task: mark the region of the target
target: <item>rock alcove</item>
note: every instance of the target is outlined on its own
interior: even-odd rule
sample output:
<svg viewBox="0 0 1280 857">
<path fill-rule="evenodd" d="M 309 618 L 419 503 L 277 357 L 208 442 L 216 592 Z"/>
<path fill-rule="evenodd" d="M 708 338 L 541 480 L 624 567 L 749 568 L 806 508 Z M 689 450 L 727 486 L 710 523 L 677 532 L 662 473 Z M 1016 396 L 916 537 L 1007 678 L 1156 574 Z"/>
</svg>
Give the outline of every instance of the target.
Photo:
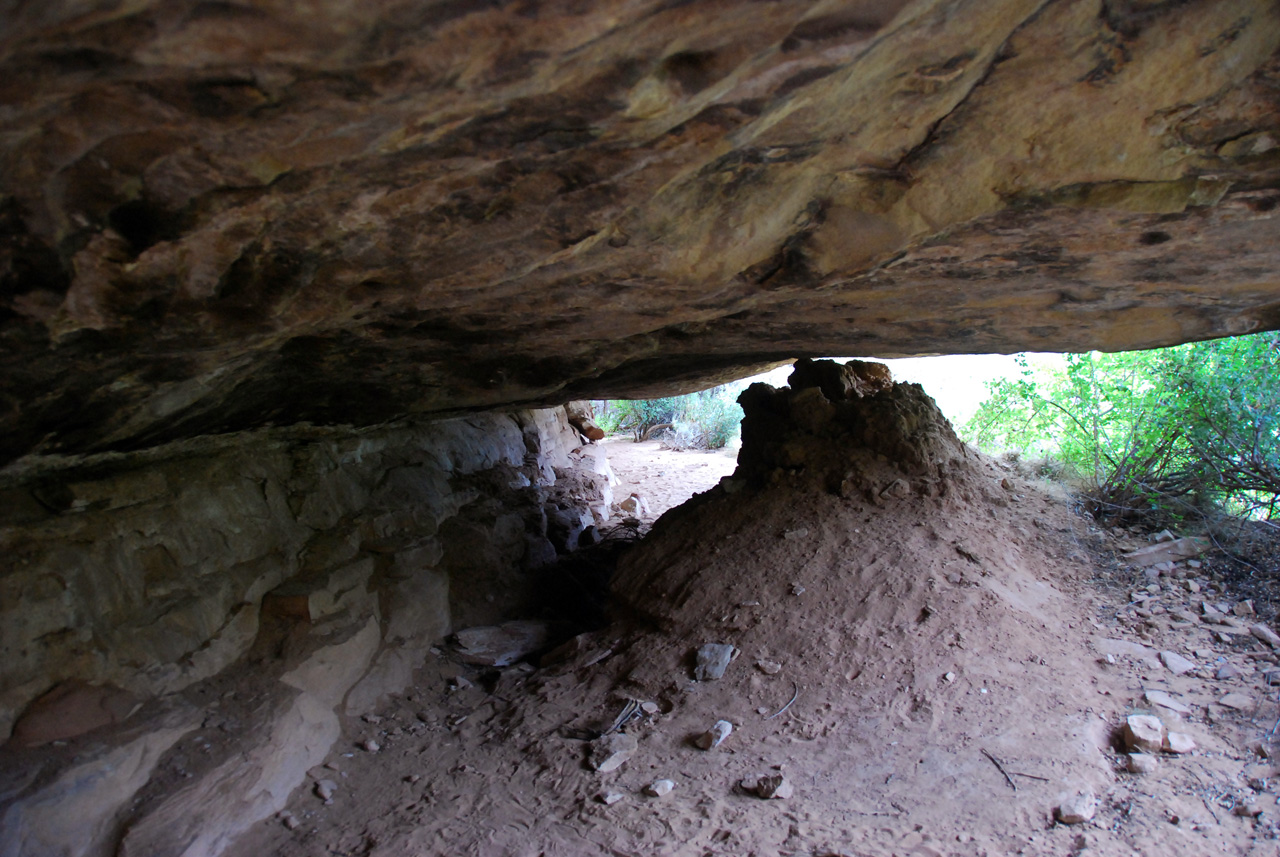
<svg viewBox="0 0 1280 857">
<path fill-rule="evenodd" d="M 32 854 L 220 854 L 252 823 L 275 812 L 359 717 L 400 691 L 450 630 L 512 618 L 538 593 L 540 572 L 593 536 L 610 509 L 607 467 L 561 406 L 584 397 L 682 393 L 780 361 L 836 353 L 875 355 L 1144 347 L 1280 327 L 1280 8 L 1268 1 L 1148 2 L 1144 0 L 564 2 L 175 3 L 53 2 L 0 7 L 0 546 L 0 736 L 9 737 L 0 792 L 3 849 Z M 787 406 L 755 393 L 763 426 L 773 405 L 814 429 L 843 392 L 804 383 Z M 810 451 L 762 441 L 743 462 L 743 480 L 800 467 Z M 950 483 L 924 459 L 920 471 L 877 485 L 876 499 L 899 504 Z M 851 474 L 830 472 L 821 489 L 836 498 Z"/>
</svg>

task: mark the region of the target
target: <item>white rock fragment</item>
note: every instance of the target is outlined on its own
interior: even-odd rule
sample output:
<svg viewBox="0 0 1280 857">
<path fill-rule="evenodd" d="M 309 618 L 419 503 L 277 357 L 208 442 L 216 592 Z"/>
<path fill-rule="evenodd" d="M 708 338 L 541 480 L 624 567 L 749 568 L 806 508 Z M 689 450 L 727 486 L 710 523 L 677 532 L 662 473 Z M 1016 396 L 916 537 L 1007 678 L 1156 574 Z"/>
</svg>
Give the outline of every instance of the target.
<svg viewBox="0 0 1280 857">
<path fill-rule="evenodd" d="M 662 797 L 670 793 L 674 789 L 675 784 L 672 780 L 666 779 L 659 779 L 645 787 L 645 793 L 650 796 L 655 797 Z"/>
<path fill-rule="evenodd" d="M 288 830 L 294 830 L 301 826 L 301 822 L 290 810 L 282 810 L 277 817 Z"/>
<path fill-rule="evenodd" d="M 769 660 L 758 660 L 755 666 L 763 673 L 769 675 L 775 675 L 782 670 L 782 664 L 778 662 Z"/>
<path fill-rule="evenodd" d="M 609 773 L 619 768 L 632 757 L 638 748 L 637 740 L 632 736 L 623 733 L 615 732 L 597 739 L 589 747 L 590 763 L 593 769 L 602 773 Z"/>
<path fill-rule="evenodd" d="M 381 748 L 380 744 L 375 739 L 366 739 L 361 745 L 362 749 L 371 753 L 377 753 Z"/>
<path fill-rule="evenodd" d="M 1174 732 L 1169 732 L 1164 739 L 1163 749 L 1167 752 L 1180 755 L 1192 753 L 1196 748 L 1196 745 L 1193 739 L 1184 733 Z"/>
<path fill-rule="evenodd" d="M 1176 675 L 1181 675 L 1196 668 L 1196 664 L 1184 657 L 1174 652 L 1168 651 L 1164 651 L 1159 654 L 1160 661 L 1172 672 Z"/>
<path fill-rule="evenodd" d="M 1130 753 L 1127 757 L 1127 768 L 1129 772 L 1136 774 L 1147 774 L 1155 772 L 1158 768 L 1159 764 L 1158 759 L 1153 755 L 1145 753 Z"/>
<path fill-rule="evenodd" d="M 710 750 L 720 745 L 733 731 L 733 725 L 728 720 L 719 720 L 708 730 L 695 739 L 696 746 L 703 750 Z"/>
<path fill-rule="evenodd" d="M 696 655 L 696 661 L 694 675 L 695 679 L 699 681 L 718 680 L 723 676 L 733 656 L 735 650 L 732 645 L 719 643 L 707 643 L 698 648 Z"/>
<path fill-rule="evenodd" d="M 1130 715 L 1126 718 L 1123 728 L 1123 738 L 1125 747 L 1131 752 L 1159 753 L 1162 749 L 1165 730 L 1163 725 L 1159 719 L 1150 715 Z"/>
<path fill-rule="evenodd" d="M 1057 820 L 1065 824 L 1079 824 L 1087 822 L 1093 818 L 1097 810 L 1097 798 L 1091 789 L 1084 788 L 1060 799 L 1059 804 L 1054 812 Z"/>
<path fill-rule="evenodd" d="M 338 785 L 335 781 L 328 779 L 320 779 L 315 785 L 314 789 L 316 796 L 327 803 L 331 802 L 334 795 L 338 789 Z"/>
<path fill-rule="evenodd" d="M 648 701 L 641 703 L 641 709 L 645 714 L 650 716 L 658 714 L 660 710 L 659 705 L 655 702 Z"/>
<path fill-rule="evenodd" d="M 598 801 L 606 805 L 613 805 L 624 799 L 624 795 L 614 792 L 609 792 L 607 793 L 603 793 L 597 796 Z"/>
</svg>

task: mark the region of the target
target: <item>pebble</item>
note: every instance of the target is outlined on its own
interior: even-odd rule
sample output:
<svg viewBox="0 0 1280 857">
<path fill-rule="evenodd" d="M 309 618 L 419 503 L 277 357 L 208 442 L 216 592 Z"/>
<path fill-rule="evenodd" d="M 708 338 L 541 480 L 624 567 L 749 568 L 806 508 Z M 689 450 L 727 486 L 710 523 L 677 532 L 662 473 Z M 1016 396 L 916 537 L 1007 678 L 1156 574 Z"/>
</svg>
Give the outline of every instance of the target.
<svg viewBox="0 0 1280 857">
<path fill-rule="evenodd" d="M 1188 580 L 1186 583 L 1186 588 L 1190 593 L 1195 594 L 1199 593 L 1201 590 L 1200 584 L 1193 580 Z"/>
<path fill-rule="evenodd" d="M 1219 680 L 1226 680 L 1235 679 L 1241 677 L 1243 673 L 1239 668 L 1229 663 L 1223 663 L 1216 672 L 1215 677 Z"/>
<path fill-rule="evenodd" d="M 290 810 L 283 810 L 277 816 L 287 829 L 294 830 L 301 826 L 301 822 Z"/>
<path fill-rule="evenodd" d="M 1163 749 L 1168 752 L 1180 755 L 1191 753 L 1196 749 L 1196 745 L 1193 739 L 1184 733 L 1174 732 L 1169 732 L 1164 739 Z"/>
<path fill-rule="evenodd" d="M 1085 788 L 1070 795 L 1061 800 L 1055 812 L 1057 820 L 1065 824 L 1078 824 L 1087 822 L 1093 818 L 1097 810 L 1097 799 L 1092 790 Z"/>
<path fill-rule="evenodd" d="M 749 780 L 743 781 L 742 786 L 746 791 L 752 792 L 762 799 L 787 799 L 793 796 L 794 789 L 791 783 L 781 774 L 769 774 L 761 776 L 753 782 Z"/>
<path fill-rule="evenodd" d="M 378 742 L 372 739 L 368 739 L 362 743 L 361 747 L 368 752 L 373 753 L 378 752 L 381 748 Z"/>
<path fill-rule="evenodd" d="M 1123 730 L 1123 736 L 1125 747 L 1131 751 L 1151 753 L 1159 753 L 1163 747 L 1164 727 L 1159 718 L 1149 715 L 1130 715 L 1126 718 Z"/>
<path fill-rule="evenodd" d="M 695 739 L 696 746 L 703 750 L 710 750 L 720 745 L 733 731 L 733 725 L 728 720 L 718 720 L 711 728 Z"/>
<path fill-rule="evenodd" d="M 654 797 L 662 797 L 670 793 L 674 789 L 675 784 L 672 780 L 666 779 L 659 779 L 648 785 L 644 790 L 647 795 Z"/>
<path fill-rule="evenodd" d="M 331 802 L 334 795 L 338 789 L 337 783 L 329 779 L 321 779 L 316 783 L 314 791 L 318 797 L 327 803 Z"/>
<path fill-rule="evenodd" d="M 656 702 L 646 701 L 641 704 L 641 710 L 647 715 L 651 716 L 657 714 L 660 710 L 659 706 Z"/>
<path fill-rule="evenodd" d="M 1127 758 L 1127 768 L 1129 772 L 1136 774 L 1146 774 L 1155 772 L 1158 768 L 1159 764 L 1158 759 L 1153 755 L 1145 753 L 1130 753 Z"/>
<path fill-rule="evenodd" d="M 699 681 L 718 680 L 723 676 L 733 656 L 735 650 L 732 645 L 719 643 L 707 643 L 698 648 L 696 655 L 696 662 L 694 674 L 695 680 Z"/>
<path fill-rule="evenodd" d="M 782 664 L 774 661 L 766 660 L 761 660 L 756 663 L 757 669 L 768 675 L 775 675 L 782 670 Z"/>
<path fill-rule="evenodd" d="M 1238 602 L 1231 610 L 1237 616 L 1247 616 L 1254 615 L 1255 611 L 1252 599 Z"/>
<path fill-rule="evenodd" d="M 1184 657 L 1174 652 L 1168 651 L 1164 651 L 1159 654 L 1160 659 L 1168 669 L 1176 675 L 1181 675 L 1196 668 L 1196 664 Z"/>
<path fill-rule="evenodd" d="M 616 732 L 601 737 L 592 743 L 589 748 L 590 762 L 593 769 L 602 773 L 608 773 L 617 769 L 632 757 L 638 748 L 638 743 L 635 737 L 620 732 Z"/>
<path fill-rule="evenodd" d="M 792 584 L 791 589 L 791 594 L 798 596 L 802 594 L 806 591 L 806 587 L 801 584 L 797 582 Z"/>
<path fill-rule="evenodd" d="M 603 793 L 597 796 L 597 800 L 606 805 L 613 805 L 623 800 L 624 795 L 614 792 L 610 792 L 608 793 Z"/>
</svg>

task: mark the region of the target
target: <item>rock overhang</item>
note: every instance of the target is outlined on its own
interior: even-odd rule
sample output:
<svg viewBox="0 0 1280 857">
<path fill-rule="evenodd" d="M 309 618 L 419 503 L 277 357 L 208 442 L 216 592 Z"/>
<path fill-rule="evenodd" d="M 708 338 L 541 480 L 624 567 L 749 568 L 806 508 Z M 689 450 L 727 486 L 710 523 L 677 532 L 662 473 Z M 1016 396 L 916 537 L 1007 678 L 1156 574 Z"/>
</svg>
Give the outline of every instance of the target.
<svg viewBox="0 0 1280 857">
<path fill-rule="evenodd" d="M 304 422 L 351 425 L 602 396 L 679 393 L 791 357 L 1137 348 L 1280 327 L 1280 9 L 1270 2 L 784 2 L 384 3 L 367 4 L 133 4 L 121 8 L 56 2 L 4 12 L 0 221 L 3 456 L 134 449 L 192 436 Z"/>
</svg>

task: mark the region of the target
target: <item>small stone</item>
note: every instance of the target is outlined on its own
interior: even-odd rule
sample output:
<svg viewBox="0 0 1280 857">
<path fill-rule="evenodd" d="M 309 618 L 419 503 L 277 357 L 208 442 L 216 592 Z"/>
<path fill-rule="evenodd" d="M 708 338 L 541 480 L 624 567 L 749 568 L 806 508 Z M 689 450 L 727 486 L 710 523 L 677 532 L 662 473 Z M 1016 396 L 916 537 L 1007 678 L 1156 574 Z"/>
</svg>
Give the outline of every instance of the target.
<svg viewBox="0 0 1280 857">
<path fill-rule="evenodd" d="M 647 715 L 651 716 L 659 713 L 660 709 L 658 704 L 656 702 L 646 701 L 641 704 L 641 710 Z"/>
<path fill-rule="evenodd" d="M 1193 739 L 1184 733 L 1174 732 L 1170 732 L 1165 736 L 1163 748 L 1166 752 L 1181 755 L 1190 753 L 1196 749 L 1196 745 Z"/>
<path fill-rule="evenodd" d="M 775 661 L 765 660 L 761 660 L 756 663 L 757 669 L 768 675 L 776 675 L 782 670 L 782 664 Z"/>
<path fill-rule="evenodd" d="M 278 815 L 279 819 L 287 829 L 294 830 L 301 826 L 301 822 L 290 810 L 283 810 Z"/>
<path fill-rule="evenodd" d="M 695 741 L 696 746 L 703 750 L 710 750 L 720 745 L 733 732 L 733 726 L 729 721 L 719 720 L 708 730 L 698 737 Z"/>
<path fill-rule="evenodd" d="M 645 793 L 650 796 L 655 797 L 662 797 L 670 793 L 674 789 L 675 784 L 672 780 L 666 779 L 659 779 L 645 787 Z"/>
<path fill-rule="evenodd" d="M 1187 566 L 1192 569 L 1200 569 L 1203 564 L 1200 560 L 1191 559 L 1186 561 Z"/>
<path fill-rule="evenodd" d="M 1147 774 L 1155 772 L 1158 768 L 1159 764 L 1158 760 L 1154 755 L 1143 753 L 1132 753 L 1127 755 L 1127 768 L 1129 772 L 1136 774 Z"/>
<path fill-rule="evenodd" d="M 338 788 L 337 782 L 329 779 L 321 779 L 316 784 L 314 788 L 315 793 L 319 798 L 327 803 L 331 801 Z"/>
<path fill-rule="evenodd" d="M 1233 692 L 1222 697 L 1218 702 L 1222 705 L 1229 708 L 1240 711 L 1251 711 L 1255 706 L 1254 699 L 1248 694 L 1237 692 Z"/>
<path fill-rule="evenodd" d="M 1085 788 L 1063 798 L 1056 809 L 1055 814 L 1058 820 L 1065 824 L 1078 824 L 1087 822 L 1093 818 L 1097 810 L 1097 799 L 1092 790 Z"/>
<path fill-rule="evenodd" d="M 378 752 L 381 748 L 378 742 L 373 739 L 366 739 L 361 745 L 362 749 L 366 750 L 367 752 L 374 753 Z"/>
<path fill-rule="evenodd" d="M 1184 704 L 1174 699 L 1167 692 L 1156 690 L 1146 690 L 1144 695 L 1148 703 L 1174 711 L 1180 714 L 1191 714 L 1191 708 Z"/>
<path fill-rule="evenodd" d="M 1251 802 L 1239 803 L 1234 807 L 1233 812 L 1236 816 L 1249 818 L 1253 818 L 1261 815 L 1263 811 L 1256 803 Z"/>
<path fill-rule="evenodd" d="M 608 793 L 603 793 L 597 796 L 598 801 L 606 805 L 613 805 L 623 800 L 624 795 L 616 792 L 610 792 Z"/>
<path fill-rule="evenodd" d="M 1215 673 L 1215 677 L 1219 680 L 1229 680 L 1239 678 L 1243 675 L 1242 671 L 1237 667 L 1229 663 L 1223 663 Z"/>
<path fill-rule="evenodd" d="M 361 719 L 367 723 L 373 724 L 377 724 L 381 722 L 382 718 L 375 714 L 364 714 Z"/>
<path fill-rule="evenodd" d="M 1250 616 L 1255 614 L 1253 601 L 1250 599 L 1235 604 L 1231 611 L 1237 616 Z"/>
<path fill-rule="evenodd" d="M 794 790 L 790 782 L 781 774 L 772 774 L 759 777 L 752 790 L 762 799 L 787 799 L 793 796 Z"/>
<path fill-rule="evenodd" d="M 1168 669 L 1176 675 L 1181 675 L 1196 668 L 1196 664 L 1184 657 L 1174 652 L 1168 651 L 1164 651 L 1159 654 L 1160 659 Z"/>
<path fill-rule="evenodd" d="M 1272 648 L 1280 648 L 1280 635 L 1264 624 L 1258 623 L 1249 627 L 1249 631 L 1252 635 Z"/>
<path fill-rule="evenodd" d="M 1159 719 L 1150 715 L 1130 715 L 1126 718 L 1123 730 L 1123 738 L 1126 748 L 1132 751 L 1151 753 L 1159 753 L 1163 747 L 1164 727 Z"/>
<path fill-rule="evenodd" d="M 589 756 L 591 767 L 600 773 L 609 773 L 619 768 L 634 755 L 638 748 L 638 743 L 635 737 L 619 732 L 603 736 L 592 743 L 589 748 Z"/>
<path fill-rule="evenodd" d="M 797 582 L 792 584 L 791 589 L 791 594 L 798 596 L 804 593 L 807 589 L 801 584 Z"/>
<path fill-rule="evenodd" d="M 452 690 L 464 690 L 472 687 L 474 685 L 468 679 L 463 676 L 457 676 L 451 680 L 450 685 Z"/>
<path fill-rule="evenodd" d="M 954 682 L 956 678 L 956 674 L 953 672 L 947 672 L 943 677 L 944 680 L 949 683 Z"/>
<path fill-rule="evenodd" d="M 723 676 L 733 656 L 735 650 L 732 645 L 717 643 L 708 643 L 700 646 L 696 653 L 696 662 L 694 676 L 697 681 L 718 680 Z"/>
<path fill-rule="evenodd" d="M 1188 580 L 1186 583 L 1186 588 L 1189 593 L 1197 594 L 1201 591 L 1201 587 L 1199 583 L 1193 580 Z"/>
<path fill-rule="evenodd" d="M 421 775 L 416 774 L 412 774 L 405 777 L 405 782 L 410 784 L 414 784 L 418 783 L 421 779 Z"/>
</svg>

